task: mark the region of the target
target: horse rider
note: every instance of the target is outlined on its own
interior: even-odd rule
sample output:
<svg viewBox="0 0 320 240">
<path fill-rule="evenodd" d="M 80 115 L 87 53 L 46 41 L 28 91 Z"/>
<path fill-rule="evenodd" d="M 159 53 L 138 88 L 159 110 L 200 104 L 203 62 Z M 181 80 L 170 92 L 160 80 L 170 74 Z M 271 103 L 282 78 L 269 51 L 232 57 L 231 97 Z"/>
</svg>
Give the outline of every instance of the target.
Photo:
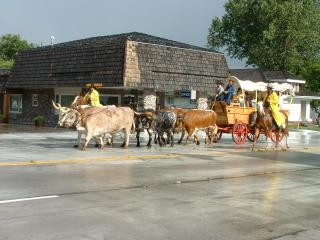
<svg viewBox="0 0 320 240">
<path fill-rule="evenodd" d="M 91 83 L 90 88 L 87 94 L 86 93 L 85 98 L 89 103 L 90 101 L 90 105 L 95 106 L 103 106 L 100 103 L 99 94 L 94 85 L 95 84 L 92 84 Z"/>
<path fill-rule="evenodd" d="M 230 104 L 230 103 L 234 95 L 235 91 L 234 85 L 234 81 L 233 79 L 229 79 L 229 82 L 224 92 L 224 100 L 229 106 Z"/>
<path fill-rule="evenodd" d="M 268 84 L 267 87 L 267 95 L 265 99 L 264 100 L 264 106 L 270 109 L 272 116 L 274 119 L 278 128 L 285 128 L 285 119 L 284 115 L 280 112 L 279 105 L 279 98 L 276 92 L 273 91 L 273 86 L 270 84 Z"/>
<path fill-rule="evenodd" d="M 221 81 L 218 81 L 216 84 L 216 89 L 215 93 L 211 95 L 208 99 L 213 105 L 214 105 L 216 101 L 224 101 L 224 90 L 223 85 Z"/>
</svg>

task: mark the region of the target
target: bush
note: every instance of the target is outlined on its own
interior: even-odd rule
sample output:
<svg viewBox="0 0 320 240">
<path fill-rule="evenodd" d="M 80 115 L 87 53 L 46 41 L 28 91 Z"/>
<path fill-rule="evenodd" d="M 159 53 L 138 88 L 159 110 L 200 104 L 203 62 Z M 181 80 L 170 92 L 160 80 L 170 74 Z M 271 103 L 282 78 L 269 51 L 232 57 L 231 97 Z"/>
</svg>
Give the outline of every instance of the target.
<svg viewBox="0 0 320 240">
<path fill-rule="evenodd" d="M 40 123 L 45 123 L 47 119 L 46 118 L 45 116 L 39 115 L 33 118 L 34 123 L 35 122 Z"/>
</svg>

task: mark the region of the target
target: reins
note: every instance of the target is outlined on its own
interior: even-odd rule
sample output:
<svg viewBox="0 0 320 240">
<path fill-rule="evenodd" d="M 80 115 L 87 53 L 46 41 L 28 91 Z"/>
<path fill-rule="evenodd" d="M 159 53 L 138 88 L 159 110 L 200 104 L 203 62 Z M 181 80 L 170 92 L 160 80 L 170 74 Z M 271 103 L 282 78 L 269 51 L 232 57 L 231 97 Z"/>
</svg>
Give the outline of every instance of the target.
<svg viewBox="0 0 320 240">
<path fill-rule="evenodd" d="M 73 110 L 77 111 L 80 115 L 79 116 L 76 120 L 73 125 L 75 126 L 79 124 L 79 121 L 80 123 L 82 119 L 93 115 L 98 114 L 110 108 L 106 107 L 104 109 L 97 112 L 92 113 L 87 115 L 85 113 L 81 113 L 78 109 L 73 108 Z"/>
</svg>

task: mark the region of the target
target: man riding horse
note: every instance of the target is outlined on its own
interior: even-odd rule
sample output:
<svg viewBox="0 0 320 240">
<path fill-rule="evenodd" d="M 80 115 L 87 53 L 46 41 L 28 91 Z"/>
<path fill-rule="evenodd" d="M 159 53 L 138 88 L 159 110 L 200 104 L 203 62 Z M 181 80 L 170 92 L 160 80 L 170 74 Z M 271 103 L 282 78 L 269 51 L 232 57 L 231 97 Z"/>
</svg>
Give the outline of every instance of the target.
<svg viewBox="0 0 320 240">
<path fill-rule="evenodd" d="M 266 150 L 268 145 L 268 138 L 275 134 L 275 148 L 277 148 L 278 144 L 281 140 L 280 134 L 283 134 L 286 140 L 286 148 L 289 148 L 287 140 L 288 138 L 288 116 L 280 112 L 279 108 L 279 104 L 278 95 L 273 91 L 273 87 L 270 83 L 267 86 L 267 95 L 263 102 L 259 101 L 257 104 L 257 112 L 254 113 L 255 119 L 253 120 L 254 130 L 254 138 L 252 147 L 252 151 L 255 149 L 256 142 L 261 130 L 263 130 L 266 136 L 267 143 Z M 266 107 L 269 111 L 264 111 Z M 273 127 L 274 125 L 276 125 L 274 130 Z"/>
<path fill-rule="evenodd" d="M 265 99 L 264 100 L 264 106 L 269 109 L 270 109 L 272 116 L 278 128 L 285 128 L 285 119 L 284 115 L 280 112 L 279 105 L 279 99 L 277 93 L 276 94 L 273 90 L 273 86 L 270 84 L 268 84 L 267 87 L 267 95 Z"/>
</svg>

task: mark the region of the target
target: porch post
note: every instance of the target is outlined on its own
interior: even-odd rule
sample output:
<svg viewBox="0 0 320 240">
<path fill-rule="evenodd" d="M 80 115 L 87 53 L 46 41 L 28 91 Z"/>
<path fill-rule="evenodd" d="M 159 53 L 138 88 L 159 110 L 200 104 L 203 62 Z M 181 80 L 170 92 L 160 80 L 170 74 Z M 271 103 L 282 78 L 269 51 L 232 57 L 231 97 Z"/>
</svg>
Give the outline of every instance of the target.
<svg viewBox="0 0 320 240">
<path fill-rule="evenodd" d="M 4 95 L 3 104 L 3 110 L 4 118 L 3 122 L 5 123 L 9 123 L 9 96 L 5 91 Z"/>
</svg>

